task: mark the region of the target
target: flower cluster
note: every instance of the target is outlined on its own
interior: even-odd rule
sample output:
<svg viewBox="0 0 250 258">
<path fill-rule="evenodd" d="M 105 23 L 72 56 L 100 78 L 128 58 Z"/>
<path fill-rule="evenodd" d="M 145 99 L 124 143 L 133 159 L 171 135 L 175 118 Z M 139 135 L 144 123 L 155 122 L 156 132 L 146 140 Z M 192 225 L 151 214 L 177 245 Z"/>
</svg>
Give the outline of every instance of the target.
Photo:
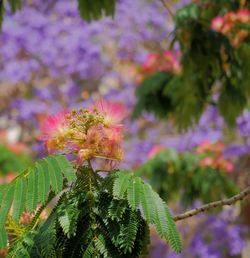
<svg viewBox="0 0 250 258">
<path fill-rule="evenodd" d="M 245 40 L 249 35 L 249 30 L 245 29 L 244 25 L 250 25 L 250 11 L 247 9 L 240 9 L 236 12 L 229 12 L 227 13 L 223 16 L 218 16 L 214 18 L 213 19 L 211 23 L 211 28 L 216 31 L 220 32 L 225 35 L 228 36 L 234 46 L 239 46 L 239 44 Z"/>
<path fill-rule="evenodd" d="M 180 53 L 175 51 L 174 51 L 169 50 L 162 53 L 153 53 L 149 54 L 146 60 L 143 64 L 142 69 L 145 74 L 151 74 L 157 71 L 169 72 L 171 73 L 178 74 L 181 72 L 180 57 Z"/>
<path fill-rule="evenodd" d="M 206 140 L 201 144 L 197 147 L 197 153 L 201 154 L 205 154 L 205 157 L 200 160 L 200 166 L 203 167 L 209 167 L 223 171 L 231 173 L 234 169 L 233 163 L 227 160 L 223 157 L 223 152 L 225 148 L 225 145 L 221 142 L 210 143 L 210 142 Z"/>
<path fill-rule="evenodd" d="M 125 115 L 125 107 L 119 103 L 101 100 L 88 109 L 73 110 L 72 112 L 66 111 L 60 113 L 54 116 L 49 116 L 44 122 L 41 127 L 42 135 L 42 139 L 45 143 L 49 154 L 58 153 L 76 154 L 78 159 L 78 163 L 81 164 L 85 161 L 97 157 L 107 159 L 120 161 L 123 157 L 123 153 L 121 145 L 122 141 L 122 131 L 123 127 L 120 123 Z"/>
<path fill-rule="evenodd" d="M 65 149 L 65 140 L 68 136 L 69 132 L 68 119 L 67 120 L 69 113 L 68 111 L 64 111 L 52 116 L 48 116 L 42 124 L 41 129 L 42 135 L 41 139 L 46 142 L 45 143 L 46 147 L 49 153 L 53 153 L 57 150 L 60 150 Z"/>
</svg>

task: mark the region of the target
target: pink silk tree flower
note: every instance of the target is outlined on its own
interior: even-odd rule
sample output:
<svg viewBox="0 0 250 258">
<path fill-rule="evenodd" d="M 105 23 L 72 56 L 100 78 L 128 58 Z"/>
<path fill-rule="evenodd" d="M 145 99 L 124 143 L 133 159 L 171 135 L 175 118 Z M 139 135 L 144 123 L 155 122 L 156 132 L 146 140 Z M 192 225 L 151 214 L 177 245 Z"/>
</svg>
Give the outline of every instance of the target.
<svg viewBox="0 0 250 258">
<path fill-rule="evenodd" d="M 48 116 L 43 122 L 41 126 L 41 138 L 45 143 L 47 149 L 50 154 L 56 153 L 59 150 L 63 150 L 65 147 L 67 135 L 68 135 L 70 131 L 69 124 L 67 118 L 69 111 L 64 111 L 54 115 Z"/>
<path fill-rule="evenodd" d="M 224 170 L 228 173 L 230 173 L 234 171 L 234 164 L 228 161 L 226 162 L 225 162 L 224 166 Z"/>
<path fill-rule="evenodd" d="M 213 18 L 211 24 L 211 28 L 216 31 L 221 31 L 222 28 L 224 24 L 224 20 L 223 17 L 219 16 L 217 16 Z"/>
<path fill-rule="evenodd" d="M 239 22 L 244 23 L 249 23 L 250 21 L 250 11 L 247 9 L 240 9 L 237 13 L 237 17 L 239 21 Z"/>
<path fill-rule="evenodd" d="M 229 172 L 227 173 L 233 172 L 234 168 L 234 167 L 233 163 L 223 157 L 223 152 L 225 148 L 225 147 L 224 143 L 219 141 L 214 143 L 210 143 L 207 139 L 204 142 L 197 147 L 196 151 L 200 154 L 205 154 L 210 155 L 200 160 L 199 165 L 202 167 L 210 167 L 214 169 L 218 169 L 220 171 Z"/>
<path fill-rule="evenodd" d="M 106 134 L 110 140 L 118 143 L 121 143 L 123 134 L 123 126 L 121 125 L 114 125 L 104 129 Z"/>
<path fill-rule="evenodd" d="M 102 100 L 93 105 L 90 109 L 84 109 L 74 110 L 71 112 L 65 111 L 53 116 L 50 116 L 45 119 L 41 129 L 42 134 L 41 138 L 45 143 L 47 149 L 50 154 L 57 153 L 64 153 L 76 155 L 78 165 L 81 166 L 86 161 L 95 158 L 99 158 L 116 161 L 120 161 L 123 157 L 122 142 L 123 126 L 120 124 L 126 113 L 125 108 L 122 104 L 115 102 L 110 102 Z"/>
<path fill-rule="evenodd" d="M 143 64 L 143 70 L 147 73 L 152 73 L 154 72 L 156 67 L 159 61 L 160 57 L 161 56 L 157 53 L 152 53 L 148 55 L 147 59 Z"/>
<path fill-rule="evenodd" d="M 214 160 L 213 159 L 212 157 L 207 157 L 203 159 L 200 161 L 200 166 L 203 167 L 212 167 L 213 165 Z"/>
<path fill-rule="evenodd" d="M 85 161 L 93 158 L 94 156 L 95 158 L 95 154 L 94 150 L 88 149 L 83 149 L 79 150 L 79 151 L 77 155 L 77 163 L 78 165 L 82 165 Z"/>
<path fill-rule="evenodd" d="M 102 141 L 102 151 L 103 155 L 110 159 L 118 161 L 122 160 L 123 156 L 122 143 L 123 127 L 121 126 L 110 126 L 112 127 L 104 128 L 106 136 L 105 141 Z"/>
<path fill-rule="evenodd" d="M 113 126 L 107 127 L 101 124 L 99 124 L 90 128 L 87 134 L 85 143 L 79 151 L 78 154 L 78 164 L 82 164 L 85 160 L 93 158 L 103 158 L 103 159 L 119 161 L 123 158 L 123 152 L 121 144 L 122 144 L 122 126 Z"/>
<path fill-rule="evenodd" d="M 231 11 L 227 13 L 222 16 L 218 16 L 213 18 L 211 23 L 211 27 L 212 29 L 221 33 L 228 37 L 234 47 L 239 47 L 241 43 L 242 42 L 249 36 L 249 30 L 240 27 L 239 25 L 247 24 L 248 26 L 250 23 L 250 11 L 247 9 L 240 9 L 237 11 Z"/>
<path fill-rule="evenodd" d="M 148 55 L 147 60 L 143 63 L 142 68 L 142 72 L 144 72 L 144 76 L 146 74 L 150 74 L 154 73 L 158 71 L 163 72 L 168 72 L 176 74 L 180 74 L 182 69 L 181 67 L 180 60 L 181 56 L 180 52 L 169 50 L 166 51 L 162 53 L 152 53 Z"/>
<path fill-rule="evenodd" d="M 181 66 L 180 62 L 181 54 L 182 53 L 174 51 L 168 50 L 164 52 L 165 63 L 164 66 L 165 66 L 163 70 L 175 73 L 176 74 L 180 74 L 182 69 Z"/>
<path fill-rule="evenodd" d="M 117 102 L 113 102 L 104 100 L 99 100 L 93 105 L 92 110 L 95 110 L 101 114 L 104 118 L 104 125 L 106 125 L 106 126 L 118 124 L 125 118 L 126 114 L 126 110 L 125 106 L 121 103 Z"/>
</svg>

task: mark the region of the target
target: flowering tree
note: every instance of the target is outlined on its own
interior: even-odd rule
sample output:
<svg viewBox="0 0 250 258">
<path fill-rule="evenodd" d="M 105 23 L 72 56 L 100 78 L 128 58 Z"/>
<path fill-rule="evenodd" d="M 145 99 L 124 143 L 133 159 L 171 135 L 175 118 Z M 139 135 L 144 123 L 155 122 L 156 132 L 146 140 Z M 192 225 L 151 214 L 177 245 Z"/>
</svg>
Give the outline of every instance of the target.
<svg viewBox="0 0 250 258">
<path fill-rule="evenodd" d="M 168 51 L 163 54 L 153 54 L 149 56 L 143 68 L 146 73 L 151 74 L 141 84 L 137 91 L 138 101 L 135 111 L 135 115 L 140 114 L 142 110 L 152 111 L 160 117 L 173 117 L 180 129 L 184 129 L 197 123 L 207 104 L 211 104 L 217 107 L 225 120 L 229 126 L 235 125 L 235 119 L 243 110 L 247 105 L 249 94 L 249 73 L 247 72 L 249 68 L 249 26 L 250 22 L 249 1 L 195 1 L 187 5 L 177 11 L 175 17 L 175 27 L 172 45 L 178 44 L 178 56 L 172 57 L 167 56 Z M 158 64 L 157 59 L 161 59 L 166 65 Z"/>
<path fill-rule="evenodd" d="M 121 120 L 127 112 L 120 104 L 102 101 L 87 109 L 66 110 L 55 116 L 47 117 L 41 128 L 42 133 L 40 140 L 44 141 L 47 151 L 53 155 L 39 161 L 31 168 L 25 171 L 10 184 L 2 187 L 1 194 L 3 201 L 0 206 L 2 247 L 8 245 L 8 255 L 24 257 L 71 256 L 77 255 L 85 257 L 136 257 L 143 253 L 148 241 L 148 224 L 155 224 L 158 234 L 166 240 L 175 251 L 180 251 L 180 242 L 173 222 L 189 217 L 217 206 L 228 205 L 244 198 L 249 192 L 249 188 L 237 195 L 226 200 L 215 202 L 173 217 L 169 213 L 167 206 L 148 184 L 132 174 L 118 170 L 118 164 L 124 156 L 122 148 L 122 129 Z M 217 102 L 223 87 L 213 84 L 228 77 L 230 82 L 236 79 L 231 73 L 231 59 L 234 55 L 227 59 L 231 49 L 237 54 L 242 42 L 248 41 L 246 12 L 241 12 L 235 7 L 227 5 L 228 10 L 235 8 L 230 15 L 217 12 L 220 6 L 201 3 L 188 5 L 177 13 L 176 39 L 181 43 L 179 48 L 150 54 L 147 60 L 137 71 L 136 82 L 143 82 L 138 88 L 138 98 L 137 115 L 144 109 L 152 111 L 165 117 L 166 113 L 173 115 L 177 123 L 183 122 L 185 127 L 192 124 L 193 115 L 198 118 L 206 103 L 219 106 Z M 215 198 L 225 195 L 231 196 L 237 192 L 234 186 L 220 171 L 228 172 L 232 171 L 232 164 L 223 157 L 221 144 L 206 143 L 196 150 L 202 156 L 185 154 L 178 160 L 177 154 L 169 150 L 158 154 L 141 168 L 142 173 L 159 169 L 160 173 L 150 178 L 155 190 L 159 186 L 154 183 L 155 177 L 161 175 L 176 179 L 171 174 L 174 165 L 177 172 L 191 164 L 192 168 L 192 182 L 188 185 L 182 184 L 190 169 L 184 170 L 176 182 L 167 180 L 167 189 L 160 184 L 158 190 L 161 197 L 185 189 L 182 200 L 189 204 L 198 196 L 205 202 L 214 200 L 206 190 L 215 182 L 221 181 L 221 187 L 214 192 Z M 81 70 L 73 69 L 70 57 L 68 65 L 58 62 L 62 50 L 70 56 L 71 50 L 65 45 L 58 45 L 58 54 L 53 58 L 43 44 L 42 49 L 44 59 L 36 55 L 39 67 L 36 62 L 30 63 L 34 71 L 44 65 L 40 60 L 45 60 L 45 66 L 49 64 L 53 67 L 52 72 L 55 77 L 61 76 L 61 71 L 66 71 L 76 80 L 83 79 L 87 80 L 85 76 L 79 76 Z M 246 103 L 247 93 L 236 87 L 235 96 L 240 93 L 239 109 L 227 120 L 228 112 L 221 112 L 228 122 L 232 122 Z M 205 62 L 203 53 L 211 50 L 211 56 L 222 60 L 222 74 L 210 73 L 215 59 Z M 210 33 L 217 37 L 222 53 L 209 44 L 207 49 L 200 48 L 205 38 L 210 43 Z M 99 18 L 96 7 L 89 13 L 87 7 L 80 10 L 85 19 Z M 216 10 L 214 19 L 205 19 L 207 23 L 200 22 L 206 15 L 204 6 Z M 50 201 L 57 204 L 50 214 L 44 217 L 40 215 Z M 220 103 L 225 104 L 231 103 L 226 92 L 232 97 L 231 87 L 224 87 L 224 97 Z M 195 94 L 185 97 L 189 87 L 183 93 L 180 82 L 187 86 L 194 86 Z M 59 32 L 48 30 L 53 35 L 64 35 L 67 19 Z M 44 94 L 50 95 L 52 103 L 59 92 L 53 94 L 42 91 L 38 94 L 42 99 Z M 42 17 L 36 25 L 43 32 L 47 27 L 42 25 L 44 21 Z M 240 25 L 245 32 L 240 34 L 232 21 Z M 94 59 L 98 53 L 91 48 L 89 59 Z M 17 39 L 32 47 L 21 35 L 17 35 Z M 242 82 L 247 73 L 239 74 L 238 82 Z M 222 49 L 230 43 L 230 51 L 225 54 Z M 165 96 L 166 82 L 170 83 L 170 89 Z M 13 11 L 17 8 L 16 1 L 11 1 Z M 191 16 L 189 30 L 185 21 Z M 204 62 L 197 62 L 195 54 L 200 54 L 199 58 Z M 241 61 L 237 71 L 244 71 Z M 133 156 L 143 148 L 139 146 L 135 153 L 131 151 Z M 201 75 L 201 78 L 191 78 L 193 74 Z M 200 85 L 204 86 L 204 92 L 199 92 Z M 200 80 L 208 75 L 211 80 Z M 229 31 L 224 28 L 230 22 Z M 159 151 L 151 152 L 151 158 Z M 4 51 L 6 60 L 10 56 Z M 23 105 L 15 103 L 17 109 Z M 166 174 L 166 163 L 170 170 Z M 200 39 L 198 35 L 209 36 Z M 4 229 L 5 221 L 8 238 Z M 196 26 L 201 29 L 197 34 Z M 77 59 L 76 68 L 81 60 Z M 97 57 L 98 67 L 101 62 Z M 56 195 L 61 195 L 57 202 Z M 81 47 L 76 50 L 84 52 Z M 83 4 L 89 1 L 78 1 Z M 85 74 L 90 75 L 87 68 Z M 181 187 L 175 186 L 177 181 Z M 64 158 L 65 154 L 71 161 Z M 168 10 L 168 4 L 163 1 Z M 168 194 L 168 188 L 173 189 Z M 198 65 L 191 66 L 190 62 Z M 125 45 L 132 40 L 128 39 Z M 243 5 L 248 3 L 242 1 Z"/>
<path fill-rule="evenodd" d="M 120 171 L 114 168 L 114 162 L 121 160 L 122 156 L 121 142 L 122 126 L 120 122 L 124 113 L 123 107 L 117 104 L 101 101 L 89 109 L 61 113 L 46 120 L 42 128 L 42 136 L 50 154 L 62 154 L 50 156 L 37 162 L 34 167 L 24 171 L 12 183 L 1 187 L 1 247 L 5 248 L 8 243 L 10 244 L 8 253 L 9 257 L 23 256 L 34 257 L 58 257 L 58 253 L 64 257 L 70 256 L 75 257 L 136 257 L 146 250 L 148 242 L 148 224 L 154 224 L 159 235 L 168 241 L 171 247 L 177 252 L 181 252 L 181 243 L 171 215 L 167 206 L 153 189 L 138 177 L 124 171 Z M 107 176 L 99 175 L 103 170 L 93 169 L 92 164 L 93 158 L 99 158 L 113 162 Z M 39 223 L 40 214 L 54 197 L 62 193 L 56 205 L 51 213 L 43 223 Z M 34 215 L 27 227 L 20 224 L 19 219 L 25 209 Z M 65 154 L 72 155 L 76 158 L 74 168 L 64 156 Z M 141 215 L 140 206 L 141 204 L 145 219 Z M 5 229 L 5 222 L 8 236 L 11 237 L 8 241 Z M 9 209 L 13 202 L 13 210 Z"/>
<path fill-rule="evenodd" d="M 49 152 L 53 155 L 39 161 L 33 167 L 26 170 L 22 173 L 9 184 L 1 186 L 0 191 L 2 199 L 0 212 L 1 216 L 1 249 L 9 245 L 8 256 L 13 257 L 56 257 L 60 256 L 87 257 L 137 257 L 145 251 L 148 243 L 148 224 L 153 224 L 161 237 L 165 239 L 176 252 L 181 252 L 181 243 L 174 222 L 194 215 L 202 211 L 221 205 L 228 205 L 243 198 L 250 193 L 249 189 L 227 200 L 211 203 L 183 214 L 172 217 L 166 204 L 152 188 L 139 177 L 124 171 L 120 171 L 114 166 L 122 157 L 121 141 L 122 137 L 122 126 L 120 122 L 124 115 L 124 108 L 118 104 L 100 101 L 88 109 L 73 110 L 72 112 L 66 111 L 55 116 L 49 116 L 42 126 L 42 137 Z M 55 198 L 59 193 L 60 197 L 52 211 L 45 221 L 41 221 L 40 215 L 51 200 Z M 109 170 L 93 168 L 93 162 L 96 158 L 111 162 Z M 32 214 L 32 219 L 26 227 L 20 220 L 25 210 Z M 64 155 L 71 155 L 74 166 L 66 159 Z M 108 173 L 105 177 L 102 173 Z"/>
</svg>

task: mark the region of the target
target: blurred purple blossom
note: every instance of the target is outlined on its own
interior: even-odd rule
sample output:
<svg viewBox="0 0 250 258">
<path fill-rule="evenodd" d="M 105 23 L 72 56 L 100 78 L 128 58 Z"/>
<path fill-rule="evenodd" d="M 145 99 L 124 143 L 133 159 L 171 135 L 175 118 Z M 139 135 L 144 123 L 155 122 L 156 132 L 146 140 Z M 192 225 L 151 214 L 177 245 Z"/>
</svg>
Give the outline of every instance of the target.
<svg viewBox="0 0 250 258">
<path fill-rule="evenodd" d="M 153 235 L 153 245 L 151 250 L 150 257 L 155 258 L 161 257 L 166 258 L 219 258 L 231 256 L 240 255 L 243 249 L 246 244 L 244 238 L 247 229 L 244 226 L 237 224 L 237 215 L 233 208 L 228 208 L 218 214 L 204 215 L 199 216 L 199 218 L 192 218 L 191 224 L 187 223 L 181 225 L 180 231 L 182 232 L 184 243 L 188 241 L 188 246 L 186 246 L 181 254 L 177 254 L 169 250 L 166 244 L 157 237 Z"/>
</svg>

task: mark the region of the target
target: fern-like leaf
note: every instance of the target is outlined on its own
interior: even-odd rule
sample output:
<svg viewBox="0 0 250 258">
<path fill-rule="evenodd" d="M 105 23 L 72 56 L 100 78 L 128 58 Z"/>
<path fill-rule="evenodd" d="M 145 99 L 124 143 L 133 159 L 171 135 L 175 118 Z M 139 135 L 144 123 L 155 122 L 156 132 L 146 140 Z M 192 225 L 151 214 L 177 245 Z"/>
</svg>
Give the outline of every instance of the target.
<svg viewBox="0 0 250 258">
<path fill-rule="evenodd" d="M 65 235 L 67 235 L 67 237 L 74 236 L 76 231 L 77 225 L 77 219 L 79 214 L 79 210 L 75 207 L 71 205 L 67 205 L 65 208 L 64 206 L 61 208 L 60 206 L 60 210 L 58 216 L 58 220 L 62 228 Z M 62 209 L 63 207 L 65 209 Z"/>
<path fill-rule="evenodd" d="M 178 253 L 181 252 L 182 248 L 182 244 L 177 230 L 176 227 L 176 226 L 169 210 L 167 206 L 165 209 L 165 210 L 167 218 L 168 230 L 168 241 L 173 249 L 174 250 Z"/>
<path fill-rule="evenodd" d="M 151 186 L 147 184 L 143 184 L 141 187 L 142 190 L 141 195 L 141 202 L 144 214 L 145 217 L 148 222 L 149 223 L 153 224 L 155 221 L 155 209 L 152 208 L 154 200 L 152 194 L 152 190 Z"/>
<path fill-rule="evenodd" d="M 99 235 L 95 240 L 95 242 L 94 240 L 96 250 L 100 253 L 101 256 L 99 257 L 109 258 L 110 256 L 109 257 L 109 252 L 106 247 L 105 237 L 103 235 Z"/>
<path fill-rule="evenodd" d="M 93 257 L 94 249 L 95 251 L 93 244 L 93 242 L 91 241 L 88 246 L 85 250 L 83 254 L 82 258 L 92 258 Z"/>
<path fill-rule="evenodd" d="M 40 176 L 45 178 L 45 182 L 42 178 L 42 180 L 44 184 L 45 185 L 41 186 L 43 185 L 39 186 L 39 199 L 41 203 L 44 203 L 48 198 L 50 191 L 50 182 L 49 178 L 50 178 L 49 172 L 46 160 L 44 159 L 37 161 L 37 172 L 40 174 L 44 174 Z M 44 191 L 43 191 L 42 187 L 44 188 Z M 39 180 L 39 185 L 40 185 L 40 181 Z M 44 194 L 44 195 L 41 194 L 44 192 Z"/>
<path fill-rule="evenodd" d="M 119 172 L 116 179 L 114 183 L 113 190 L 113 195 L 118 198 L 123 198 L 127 191 L 129 184 L 130 184 L 131 174 L 124 172 Z"/>
<path fill-rule="evenodd" d="M 175 224 L 166 204 L 160 197 L 157 193 L 153 191 L 152 187 L 144 182 L 139 178 L 135 176 L 129 174 L 125 172 L 120 172 L 114 182 L 113 193 L 116 198 L 124 199 L 125 198 L 128 202 L 131 208 L 134 210 L 138 209 L 141 203 L 143 210 L 145 218 L 147 222 L 154 225 L 159 235 L 167 241 L 168 241 L 172 249 L 173 249 L 177 252 L 181 252 L 181 244 L 179 236 Z"/>
<path fill-rule="evenodd" d="M 5 224 L 12 202 L 13 202 L 13 211 L 12 215 L 14 220 L 17 222 L 25 209 L 31 212 L 35 210 L 38 204 L 45 204 L 48 200 L 51 190 L 54 194 L 58 194 L 63 188 L 63 180 L 72 182 L 76 178 L 74 169 L 68 160 L 63 155 L 57 155 L 48 157 L 37 162 L 34 167 L 26 170 L 22 173 L 8 185 L 0 186 L 0 223 L 1 237 L 0 246 L 5 248 L 7 244 L 4 230 Z M 59 162 L 63 162 L 60 167 Z"/>
<path fill-rule="evenodd" d="M 149 188 L 148 196 L 150 201 L 152 201 L 151 205 L 153 210 L 154 210 L 154 214 L 153 223 L 152 222 L 150 223 L 154 224 L 159 235 L 167 241 L 170 245 L 173 250 L 177 252 L 181 252 L 182 248 L 182 247 L 178 231 L 177 230 L 174 222 L 169 210 L 167 206 L 157 193 L 152 190 L 152 188 Z"/>
<path fill-rule="evenodd" d="M 58 156 L 53 156 L 53 160 L 54 158 L 58 164 L 58 165 L 63 173 L 65 177 L 68 181 L 69 182 L 75 181 L 76 179 L 76 174 L 71 172 L 74 171 L 74 169 L 71 163 L 62 155 L 56 155 Z"/>
<path fill-rule="evenodd" d="M 5 190 L 6 191 L 4 195 L 3 194 L 3 199 L 1 200 L 0 215 L 0 229 L 4 227 L 5 223 L 5 222 L 7 218 L 8 213 L 11 206 L 14 193 L 14 184 L 10 184 Z"/>
<path fill-rule="evenodd" d="M 0 208 L 1 206 L 1 201 L 2 201 L 4 196 L 6 192 L 5 190 L 9 187 L 8 185 L 4 184 L 2 185 L 0 185 Z"/>
<path fill-rule="evenodd" d="M 138 217 L 136 212 L 135 211 L 131 211 L 133 212 L 130 212 L 126 222 L 125 221 L 125 225 L 123 225 L 123 229 L 121 233 L 120 239 L 122 239 L 122 243 L 119 245 L 124 249 L 124 253 L 131 253 L 134 245 L 138 229 L 139 225 L 139 217 Z"/>
<path fill-rule="evenodd" d="M 137 177 L 133 177 L 135 178 L 132 178 L 130 183 L 128 187 L 127 194 L 128 204 L 129 202 L 130 207 L 134 210 L 138 209 L 139 203 L 140 205 L 141 194 L 142 182 L 141 178 Z"/>
<path fill-rule="evenodd" d="M 46 201 L 48 196 L 49 190 L 49 182 L 48 178 L 50 177 L 45 177 L 48 175 L 48 171 L 46 169 L 46 173 L 42 168 L 42 166 L 38 163 L 37 162 L 36 169 L 38 177 L 38 183 L 39 181 L 38 188 L 38 201 L 42 204 L 44 204 Z"/>
<path fill-rule="evenodd" d="M 167 240 L 168 240 L 168 227 L 166 221 L 167 223 L 167 218 L 165 210 L 165 206 L 162 200 L 157 193 L 153 192 L 152 193 L 154 202 L 152 203 L 155 210 L 155 221 L 154 223 L 156 227 L 156 229 L 159 235 Z"/>
<path fill-rule="evenodd" d="M 10 209 L 14 193 L 14 185 L 12 184 L 5 188 L 5 194 L 3 195 L 3 199 L 1 200 L 0 213 L 0 230 L 1 234 L 0 241 L 0 248 L 2 248 L 6 247 L 7 243 L 7 239 L 5 229 L 5 224 L 9 210 Z"/>
<path fill-rule="evenodd" d="M 1 228 L 0 231 L 0 248 L 5 248 L 7 244 L 7 237 L 6 230 L 3 228 Z"/>
<path fill-rule="evenodd" d="M 60 168 L 56 160 L 51 156 L 50 156 L 45 160 L 47 160 L 48 170 L 49 170 L 50 182 L 52 189 L 55 193 L 57 193 L 61 191 L 63 186 L 63 175 L 60 170 Z"/>
<path fill-rule="evenodd" d="M 126 209 L 127 208 L 126 203 L 125 201 L 117 200 L 112 200 L 111 204 L 110 205 L 108 210 L 108 214 L 111 219 L 111 220 L 115 220 L 119 221 L 122 216 L 124 213 Z"/>
<path fill-rule="evenodd" d="M 49 217 L 39 229 L 38 233 L 35 239 L 35 244 L 38 251 L 41 255 L 41 258 L 44 257 L 56 258 L 57 257 L 55 249 L 56 241 L 56 231 L 55 227 L 56 221 L 56 213 L 52 213 Z"/>
<path fill-rule="evenodd" d="M 22 214 L 25 209 L 26 190 L 27 186 L 27 182 L 25 178 L 21 177 L 16 180 L 15 189 L 14 199 L 13 208 L 13 212 L 12 216 L 14 220 L 15 221 L 17 222 L 19 218 Z"/>
<path fill-rule="evenodd" d="M 26 207 L 29 212 L 31 212 L 35 209 L 36 209 L 38 202 L 38 176 L 36 168 L 30 170 L 28 176 L 28 183 L 26 199 Z"/>
</svg>

